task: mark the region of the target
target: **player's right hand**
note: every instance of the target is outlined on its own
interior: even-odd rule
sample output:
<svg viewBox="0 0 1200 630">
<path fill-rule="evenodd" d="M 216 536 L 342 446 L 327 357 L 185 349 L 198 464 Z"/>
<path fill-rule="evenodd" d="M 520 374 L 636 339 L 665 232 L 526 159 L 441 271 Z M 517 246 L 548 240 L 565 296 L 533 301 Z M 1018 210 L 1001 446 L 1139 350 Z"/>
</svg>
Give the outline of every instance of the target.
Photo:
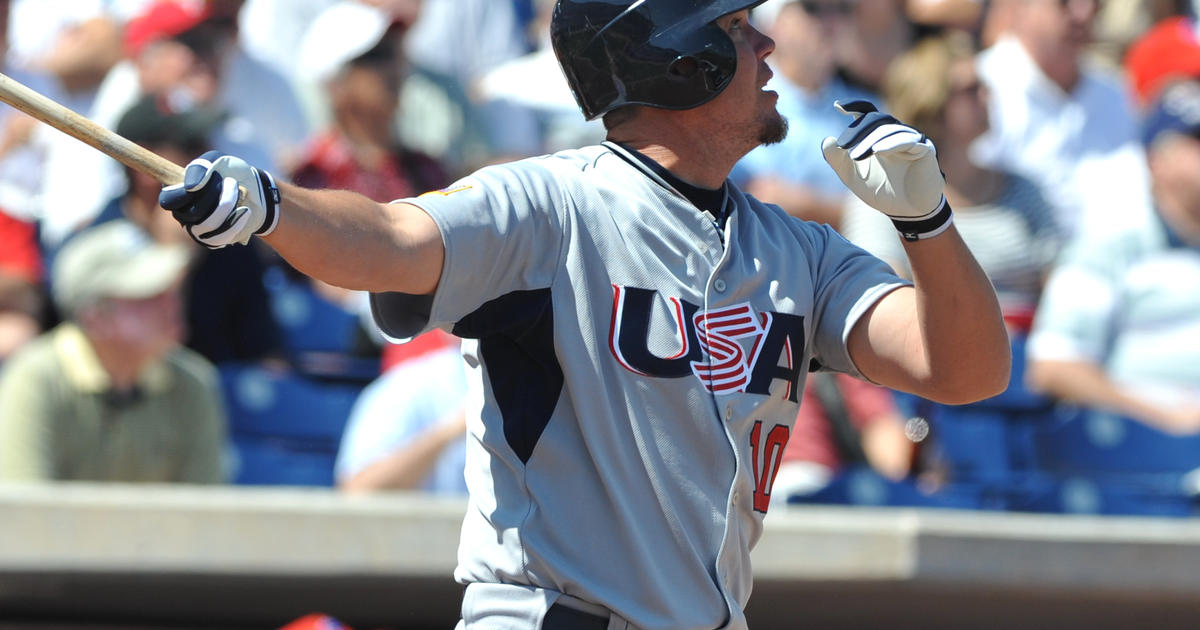
<svg viewBox="0 0 1200 630">
<path fill-rule="evenodd" d="M 159 196 L 159 204 L 171 213 L 195 241 L 211 249 L 217 249 L 234 243 L 247 244 L 252 236 L 264 236 L 271 233 L 277 225 L 280 195 L 274 179 L 268 172 L 254 167 L 239 158 L 214 151 L 209 151 L 187 164 L 183 183 L 163 187 Z"/>
</svg>

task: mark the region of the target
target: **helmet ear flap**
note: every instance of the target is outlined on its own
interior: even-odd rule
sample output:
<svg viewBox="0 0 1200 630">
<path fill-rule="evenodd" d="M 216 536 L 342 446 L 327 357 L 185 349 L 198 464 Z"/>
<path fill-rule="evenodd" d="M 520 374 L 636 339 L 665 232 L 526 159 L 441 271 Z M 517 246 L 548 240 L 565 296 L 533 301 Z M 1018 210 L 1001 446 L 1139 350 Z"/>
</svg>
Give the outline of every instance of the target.
<svg viewBox="0 0 1200 630">
<path fill-rule="evenodd" d="M 714 93 L 721 91 L 720 79 L 721 73 L 719 67 L 710 60 L 692 55 L 681 55 L 668 65 L 667 76 L 671 79 L 683 83 L 702 80 L 706 91 Z M 699 80 L 696 75 L 700 75 Z"/>
<path fill-rule="evenodd" d="M 668 66 L 668 74 L 674 78 L 678 78 L 686 80 L 693 78 L 701 68 L 699 60 L 695 57 L 691 55 L 680 55 Z"/>
</svg>

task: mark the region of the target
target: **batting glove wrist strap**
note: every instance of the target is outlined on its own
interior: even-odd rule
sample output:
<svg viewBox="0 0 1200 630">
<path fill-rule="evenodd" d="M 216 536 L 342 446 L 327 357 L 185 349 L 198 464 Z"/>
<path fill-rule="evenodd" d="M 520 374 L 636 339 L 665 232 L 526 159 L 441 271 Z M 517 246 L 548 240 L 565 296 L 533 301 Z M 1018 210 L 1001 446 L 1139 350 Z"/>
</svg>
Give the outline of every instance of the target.
<svg viewBox="0 0 1200 630">
<path fill-rule="evenodd" d="M 903 239 L 911 242 L 931 238 L 940 234 L 950 227 L 953 222 L 953 211 L 943 196 L 941 203 L 938 208 L 923 217 L 901 219 L 895 217 L 891 218 L 893 224 Z"/>
<path fill-rule="evenodd" d="M 936 148 L 924 134 L 889 115 L 880 112 L 868 101 L 854 101 L 844 104 L 836 101 L 835 108 L 855 118 L 838 138 L 827 137 L 822 144 L 823 155 L 845 185 L 860 199 L 908 228 L 936 217 L 944 210 L 944 180 L 936 160 Z M 923 234 L 927 231 L 919 227 L 915 233 Z"/>
<path fill-rule="evenodd" d="M 159 196 L 160 206 L 169 211 L 195 241 L 211 249 L 217 249 L 234 243 L 247 244 L 252 236 L 265 236 L 274 230 L 278 222 L 280 194 L 274 178 L 266 171 L 254 167 L 239 158 L 211 150 L 187 164 L 183 183 L 163 187 Z"/>
</svg>

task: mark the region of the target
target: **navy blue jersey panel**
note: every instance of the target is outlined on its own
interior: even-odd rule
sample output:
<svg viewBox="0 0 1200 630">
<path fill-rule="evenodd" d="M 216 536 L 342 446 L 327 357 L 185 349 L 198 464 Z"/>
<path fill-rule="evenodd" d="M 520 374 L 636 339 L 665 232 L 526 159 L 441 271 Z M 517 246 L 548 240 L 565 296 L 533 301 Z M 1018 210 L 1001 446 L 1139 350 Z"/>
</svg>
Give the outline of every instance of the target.
<svg viewBox="0 0 1200 630">
<path fill-rule="evenodd" d="M 502 415 L 506 441 L 523 463 L 527 463 L 556 406 L 564 382 L 562 370 L 556 357 L 553 338 L 554 328 L 551 290 L 547 289 L 514 292 L 488 302 L 456 324 L 452 332 L 459 337 L 478 339 L 481 358 L 486 368 L 494 397 Z"/>
</svg>

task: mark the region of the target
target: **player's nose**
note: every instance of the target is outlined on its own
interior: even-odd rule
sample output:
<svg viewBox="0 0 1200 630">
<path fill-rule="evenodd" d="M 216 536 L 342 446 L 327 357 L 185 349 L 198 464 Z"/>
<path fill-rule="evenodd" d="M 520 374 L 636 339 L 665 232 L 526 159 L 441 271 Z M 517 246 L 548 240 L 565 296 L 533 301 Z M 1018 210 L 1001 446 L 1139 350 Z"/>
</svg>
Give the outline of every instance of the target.
<svg viewBox="0 0 1200 630">
<path fill-rule="evenodd" d="M 772 53 L 775 49 L 775 42 L 772 38 L 756 28 L 752 27 L 754 35 L 754 44 L 756 53 L 759 59 L 764 59 Z"/>
</svg>

